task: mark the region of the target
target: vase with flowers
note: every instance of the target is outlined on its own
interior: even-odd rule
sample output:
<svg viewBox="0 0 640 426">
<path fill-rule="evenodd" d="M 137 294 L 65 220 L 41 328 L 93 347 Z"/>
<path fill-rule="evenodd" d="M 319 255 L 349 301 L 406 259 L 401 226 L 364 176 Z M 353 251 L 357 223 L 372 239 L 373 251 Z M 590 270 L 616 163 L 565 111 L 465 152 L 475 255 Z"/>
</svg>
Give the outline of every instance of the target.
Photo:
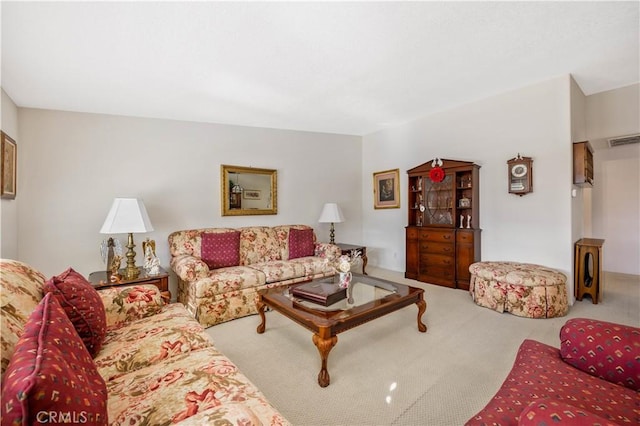
<svg viewBox="0 0 640 426">
<path fill-rule="evenodd" d="M 338 258 L 336 269 L 338 271 L 339 281 L 338 285 L 341 288 L 347 289 L 347 303 L 353 303 L 352 290 L 352 277 L 351 268 L 361 261 L 361 252 L 358 250 L 353 250 L 348 254 L 344 254 Z"/>
</svg>

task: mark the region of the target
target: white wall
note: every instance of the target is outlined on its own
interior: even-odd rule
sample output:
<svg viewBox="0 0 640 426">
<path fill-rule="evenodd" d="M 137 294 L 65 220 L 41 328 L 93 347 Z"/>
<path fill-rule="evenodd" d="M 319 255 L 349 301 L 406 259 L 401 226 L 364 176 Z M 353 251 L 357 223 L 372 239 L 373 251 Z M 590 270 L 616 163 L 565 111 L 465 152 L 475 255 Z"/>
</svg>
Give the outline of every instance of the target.
<svg viewBox="0 0 640 426">
<path fill-rule="evenodd" d="M 594 153 L 594 185 L 592 190 L 593 204 L 593 237 L 605 239 L 603 250 L 603 269 L 607 271 L 640 275 L 640 145 L 607 148 L 606 138 L 631 134 L 640 133 L 640 83 L 621 88 L 588 96 L 586 107 L 588 137 L 596 149 Z"/>
<path fill-rule="evenodd" d="M 17 185 L 16 199 L 0 199 L 0 258 L 18 258 L 18 205 L 21 193 L 20 188 L 21 182 L 18 174 Z M 0 119 L 0 128 L 15 141 L 18 148 L 17 152 L 18 166 L 17 173 L 19 174 L 21 170 L 23 161 L 20 140 L 18 136 L 18 109 L 10 97 L 6 94 L 4 90 L 1 90 Z"/>
<path fill-rule="evenodd" d="M 231 227 L 301 223 L 314 226 L 321 241 L 328 241 L 329 226 L 317 222 L 323 203 L 330 201 L 339 203 L 348 221 L 335 226 L 339 241 L 361 241 L 361 187 L 361 137 L 138 118 L 32 109 L 19 109 L 19 120 L 23 166 L 19 181 L 20 202 L 19 247 L 20 258 L 48 275 L 57 274 L 70 265 L 84 274 L 104 268 L 98 247 L 104 237 L 99 231 L 114 197 L 131 196 L 143 198 L 155 230 L 151 234 L 136 235 L 138 264 L 142 263 L 139 243 L 147 236 L 156 240 L 161 264 L 168 268 L 169 259 L 167 237 L 172 231 L 202 227 Z M 278 215 L 221 217 L 220 205 L 220 164 L 278 169 Z M 119 235 L 120 240 L 126 245 L 126 235 Z"/>
<path fill-rule="evenodd" d="M 482 260 L 508 260 L 538 263 L 559 269 L 569 276 L 570 294 L 573 294 L 572 252 L 573 248 L 571 219 L 572 155 L 570 117 L 570 77 L 565 76 L 422 118 L 398 127 L 365 136 L 363 144 L 363 225 L 365 242 L 372 262 L 386 268 L 401 271 L 405 269 L 405 228 L 407 221 L 406 195 L 406 170 L 436 157 L 472 161 L 480 165 L 480 223 L 482 230 Z M 374 210 L 371 183 L 372 172 L 398 167 L 401 171 L 401 208 L 392 210 Z M 519 153 L 533 158 L 533 192 L 521 197 L 507 193 L 507 161 Z"/>
<path fill-rule="evenodd" d="M 571 207 L 572 207 L 572 240 L 574 243 L 580 239 L 591 235 L 591 213 L 592 207 L 591 188 L 576 186 L 573 187 Z M 587 140 L 586 125 L 586 97 L 573 78 L 570 81 L 571 107 L 571 138 L 572 142 L 581 142 Z"/>
</svg>

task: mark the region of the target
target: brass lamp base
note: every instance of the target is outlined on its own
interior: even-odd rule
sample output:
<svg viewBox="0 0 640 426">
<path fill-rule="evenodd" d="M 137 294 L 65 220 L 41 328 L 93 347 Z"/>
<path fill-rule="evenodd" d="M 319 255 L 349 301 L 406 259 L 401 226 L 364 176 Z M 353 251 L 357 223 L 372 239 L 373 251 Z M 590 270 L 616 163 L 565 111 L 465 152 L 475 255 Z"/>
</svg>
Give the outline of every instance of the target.
<svg viewBox="0 0 640 426">
<path fill-rule="evenodd" d="M 127 246 L 128 250 L 126 254 L 127 260 L 127 265 L 124 271 L 124 275 L 126 280 L 130 280 L 138 278 L 140 273 L 139 269 L 135 265 L 135 258 L 136 252 L 132 249 L 136 246 L 133 241 L 133 234 L 129 232 L 128 237 L 128 241 Z"/>
<path fill-rule="evenodd" d="M 330 243 L 333 244 L 335 243 L 335 235 L 334 224 L 335 223 L 331 222 L 330 227 Z"/>
</svg>

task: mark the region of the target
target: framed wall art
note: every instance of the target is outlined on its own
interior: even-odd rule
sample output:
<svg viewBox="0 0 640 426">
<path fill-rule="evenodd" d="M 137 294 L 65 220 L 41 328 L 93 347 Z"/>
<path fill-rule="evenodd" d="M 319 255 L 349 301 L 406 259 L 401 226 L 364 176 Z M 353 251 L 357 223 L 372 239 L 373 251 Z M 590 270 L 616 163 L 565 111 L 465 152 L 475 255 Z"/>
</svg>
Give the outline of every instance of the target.
<svg viewBox="0 0 640 426">
<path fill-rule="evenodd" d="M 243 191 L 243 198 L 249 200 L 261 200 L 261 191 L 259 190 L 245 189 Z"/>
<path fill-rule="evenodd" d="M 16 143 L 13 139 L 3 132 L 0 132 L 1 137 L 0 146 L 0 162 L 1 166 L 0 177 L 0 198 L 14 199 L 16 195 L 17 160 L 17 147 Z"/>
<path fill-rule="evenodd" d="M 396 208 L 400 207 L 399 171 L 400 169 L 394 169 L 373 173 L 374 209 Z"/>
</svg>

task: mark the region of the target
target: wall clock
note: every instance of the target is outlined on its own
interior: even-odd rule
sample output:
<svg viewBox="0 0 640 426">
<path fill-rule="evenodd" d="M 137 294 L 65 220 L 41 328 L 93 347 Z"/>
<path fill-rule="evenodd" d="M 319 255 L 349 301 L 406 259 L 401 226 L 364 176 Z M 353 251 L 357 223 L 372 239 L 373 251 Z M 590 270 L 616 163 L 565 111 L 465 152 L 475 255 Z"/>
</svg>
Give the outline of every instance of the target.
<svg viewBox="0 0 640 426">
<path fill-rule="evenodd" d="M 508 161 L 508 183 L 509 193 L 515 194 L 521 196 L 533 191 L 532 182 L 532 165 L 533 161 L 531 157 L 523 157 L 519 154 L 514 158 Z"/>
</svg>

